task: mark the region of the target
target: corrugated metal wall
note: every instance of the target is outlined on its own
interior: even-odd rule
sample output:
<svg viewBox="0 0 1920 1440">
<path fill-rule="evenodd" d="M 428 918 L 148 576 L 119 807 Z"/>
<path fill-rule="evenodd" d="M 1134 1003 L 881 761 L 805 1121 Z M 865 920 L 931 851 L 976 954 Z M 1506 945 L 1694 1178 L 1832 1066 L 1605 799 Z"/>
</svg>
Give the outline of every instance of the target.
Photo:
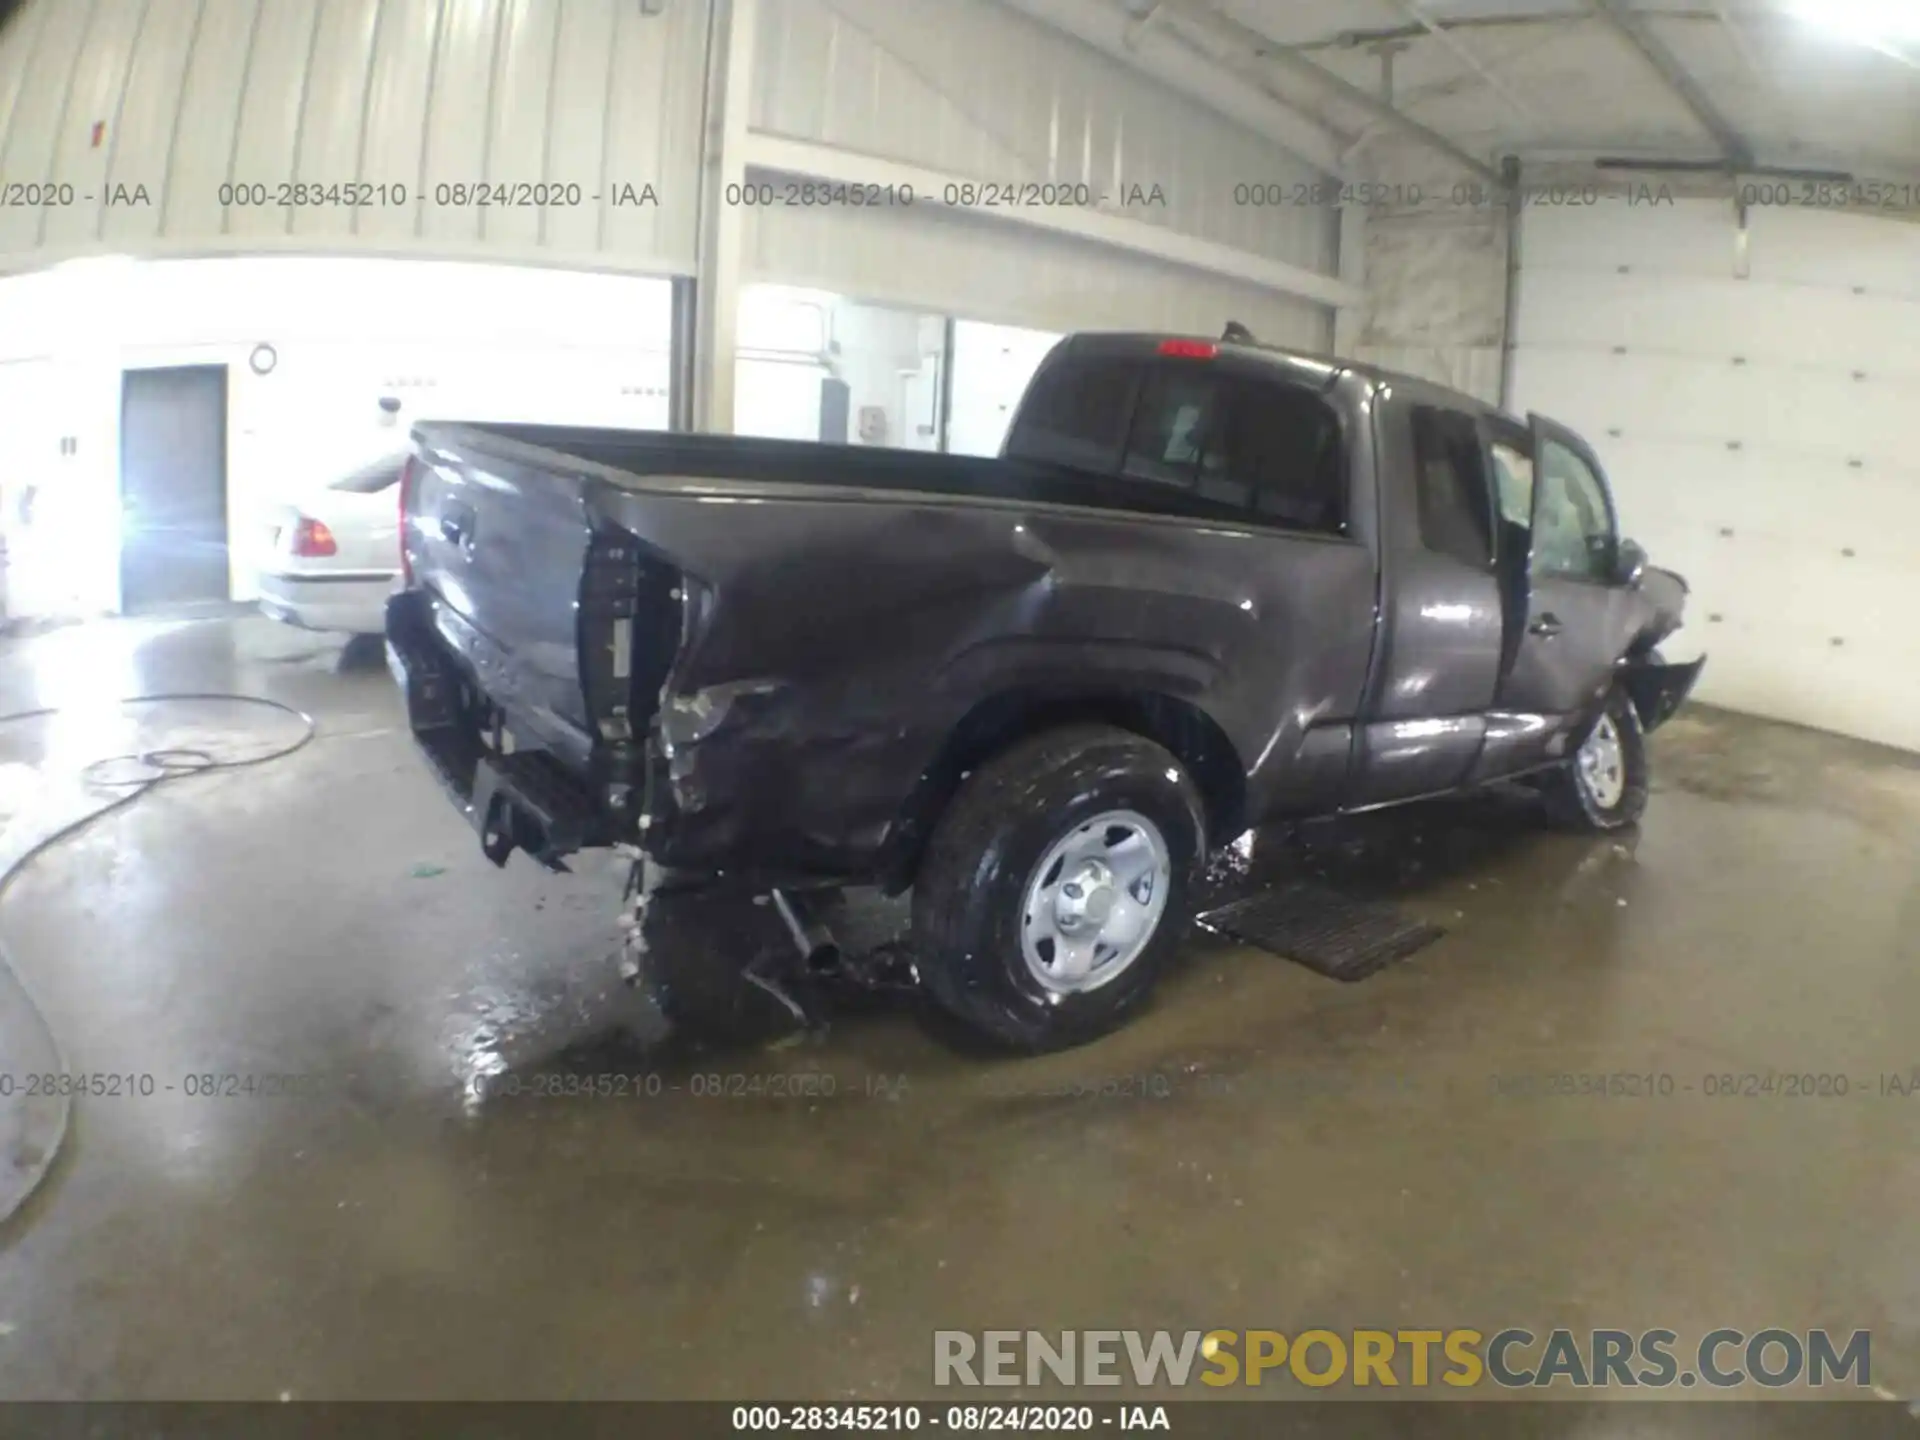
<svg viewBox="0 0 1920 1440">
<path fill-rule="evenodd" d="M 748 218 L 746 267 L 750 279 L 809 285 L 858 298 L 974 319 L 1052 329 L 1139 329 L 1215 332 L 1229 319 L 1239 319 L 1265 341 L 1322 350 L 1331 348 L 1331 311 L 1316 303 L 1166 264 L 1117 253 L 1046 232 L 916 207 L 873 212 L 797 208 Z"/>
<path fill-rule="evenodd" d="M 708 0 L 667 0 L 654 16 L 637 0 L 31 0 L 0 39 L 0 180 L 52 185 L 51 202 L 0 206 L 0 267 L 102 249 L 165 253 L 330 249 L 535 260 L 681 274 L 694 272 Z M 1327 274 L 1335 270 L 1335 215 L 1327 208 L 1236 204 L 1236 185 L 1310 182 L 1312 171 L 1263 139 L 992 0 L 759 0 L 752 128 L 990 181 L 1060 180 L 1159 188 L 1164 201 L 1128 212 L 1140 222 Z M 1325 307 L 1122 251 L 922 206 L 909 213 L 843 209 L 756 210 L 746 217 L 748 275 L 1028 326 L 1210 328 L 1233 316 L 1276 340 L 1326 347 L 1331 323 Z M 508 204 L 459 203 L 439 186 L 579 186 L 578 197 L 510 195 Z"/>
<path fill-rule="evenodd" d="M 708 6 L 701 0 L 672 0 L 655 16 L 633 0 L 31 0 L 0 37 L 0 180 L 56 186 L 52 203 L 0 206 L 0 259 L 102 247 L 187 250 L 333 247 L 558 259 L 665 272 L 692 271 Z M 579 185 L 578 203 L 489 205 L 437 202 L 439 184 Z M 286 183 L 405 187 L 405 192 L 321 193 L 316 204 L 274 204 Z M 222 204 L 222 185 L 249 184 L 260 203 Z M 627 184 L 640 199 L 650 183 L 658 204 L 615 204 Z"/>
<path fill-rule="evenodd" d="M 1160 186 L 1167 204 L 1129 210 L 1132 219 L 1325 273 L 1336 269 L 1336 220 L 1331 208 L 1235 204 L 1236 185 L 1309 183 L 1315 172 L 1268 142 L 1064 36 L 988 0 L 762 0 L 758 28 L 752 128 L 988 181 L 1090 181 L 1111 193 L 1122 185 Z M 779 209 L 749 215 L 746 265 L 755 277 L 794 280 L 869 298 L 944 308 L 985 319 L 1067 328 L 1095 325 L 1210 328 L 1230 314 L 1277 340 L 1321 346 L 1331 343 L 1325 307 L 1000 222 L 945 215 L 923 205 L 911 210 Z"/>
</svg>

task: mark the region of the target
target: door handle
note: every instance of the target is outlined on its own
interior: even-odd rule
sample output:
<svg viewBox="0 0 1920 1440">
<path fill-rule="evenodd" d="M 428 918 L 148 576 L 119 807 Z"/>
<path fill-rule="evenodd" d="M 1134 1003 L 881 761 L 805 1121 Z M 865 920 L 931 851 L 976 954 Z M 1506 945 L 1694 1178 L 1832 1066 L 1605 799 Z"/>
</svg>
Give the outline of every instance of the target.
<svg viewBox="0 0 1920 1440">
<path fill-rule="evenodd" d="M 1554 615 L 1549 612 L 1541 615 L 1530 624 L 1529 633 L 1546 638 L 1551 638 L 1559 635 L 1564 629 L 1562 622 Z"/>
</svg>

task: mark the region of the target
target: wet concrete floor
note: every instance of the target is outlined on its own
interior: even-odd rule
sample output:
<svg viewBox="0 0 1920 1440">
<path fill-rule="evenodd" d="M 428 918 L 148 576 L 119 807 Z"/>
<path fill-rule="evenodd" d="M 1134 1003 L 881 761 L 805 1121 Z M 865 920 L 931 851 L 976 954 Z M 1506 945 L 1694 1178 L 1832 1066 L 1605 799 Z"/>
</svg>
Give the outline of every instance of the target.
<svg viewBox="0 0 1920 1440">
<path fill-rule="evenodd" d="M 127 1076 L 122 1095 L 77 1100 L 67 1145 L 46 1186 L 0 1232 L 0 1396 L 51 1398 L 929 1397 L 934 1329 L 1461 1327 L 1872 1330 L 1875 1382 L 1905 1396 L 1920 1388 L 1920 1102 L 1886 1090 L 1920 1064 L 1919 768 L 1884 751 L 1699 710 L 1662 732 L 1648 820 L 1618 843 L 1547 833 L 1511 798 L 1446 806 L 1253 843 L 1254 879 L 1308 865 L 1447 926 L 1444 940 L 1355 986 L 1202 937 L 1131 1028 L 1087 1050 L 1031 1061 L 958 1052 L 896 996 L 845 1002 L 825 1035 L 794 1035 L 766 996 L 712 976 L 731 959 L 688 938 L 670 956 L 669 1011 L 618 984 L 606 959 L 619 877 L 604 863 L 552 877 L 523 860 L 495 872 L 413 755 L 385 672 L 338 669 L 338 644 L 249 618 L 177 625 L 119 622 L 50 633 L 0 650 L 0 710 L 69 702 L 94 709 L 0 735 L 1 778 L 152 743 L 256 751 L 292 734 L 283 718 L 186 705 L 129 724 L 101 718 L 97 702 L 136 691 L 228 688 L 280 697 L 315 714 L 321 737 L 288 760 L 166 786 L 34 863 L 3 904 L 8 948 L 79 1074 Z M 1641 1098 L 1547 1094 L 1560 1074 L 1654 1076 Z M 1743 1093 L 1737 1076 L 1842 1076 L 1846 1094 Z"/>
</svg>

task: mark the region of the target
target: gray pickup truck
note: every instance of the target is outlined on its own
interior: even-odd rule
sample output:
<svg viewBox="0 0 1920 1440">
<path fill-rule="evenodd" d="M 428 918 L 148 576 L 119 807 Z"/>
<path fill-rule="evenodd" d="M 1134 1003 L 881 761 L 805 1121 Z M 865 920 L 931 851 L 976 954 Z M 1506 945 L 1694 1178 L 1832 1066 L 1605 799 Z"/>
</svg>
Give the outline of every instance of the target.
<svg viewBox="0 0 1920 1440">
<path fill-rule="evenodd" d="M 1601 465 L 1580 437 L 1542 417 L 1523 422 L 1422 380 L 1244 341 L 1089 333 L 1062 340 L 1035 374 L 997 459 L 738 438 L 486 424 L 421 424 L 401 488 L 405 588 L 388 605 L 388 652 L 420 746 L 498 864 L 517 848 L 552 867 L 583 846 L 622 846 L 635 864 L 628 925 L 646 900 L 640 874 L 751 876 L 793 921 L 785 896 L 824 883 L 911 889 L 917 977 L 936 1002 L 982 1034 L 1024 1050 L 1074 1044 L 1114 1027 L 1141 1002 L 1184 930 L 1189 879 L 1210 850 L 1260 823 L 1384 807 L 1528 776 L 1556 821 L 1599 832 L 1634 823 L 1648 799 L 1646 736 L 1680 705 L 1703 664 L 1667 665 L 1655 647 L 1679 626 L 1687 587 L 1621 536 Z"/>
</svg>

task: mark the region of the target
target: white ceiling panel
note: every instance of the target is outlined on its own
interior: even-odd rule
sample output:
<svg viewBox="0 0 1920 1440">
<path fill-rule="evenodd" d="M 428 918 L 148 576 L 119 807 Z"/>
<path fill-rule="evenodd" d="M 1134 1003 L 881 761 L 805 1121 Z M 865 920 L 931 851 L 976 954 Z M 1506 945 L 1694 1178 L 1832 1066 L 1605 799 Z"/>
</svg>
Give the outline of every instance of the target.
<svg viewBox="0 0 1920 1440">
<path fill-rule="evenodd" d="M 1729 129 L 1761 165 L 1844 170 L 1860 178 L 1920 184 L 1920 42 L 1870 44 L 1822 25 L 1783 0 L 1265 0 L 1124 0 L 1135 14 L 1219 38 L 1222 18 L 1238 30 L 1245 56 L 1269 67 L 1270 90 L 1361 145 L 1392 130 L 1392 118 L 1296 65 L 1299 57 L 1483 159 L 1506 153 L 1576 159 L 1612 154 L 1648 159 L 1717 160 L 1727 153 L 1720 140 Z M 1665 58 L 1667 73 L 1643 50 L 1648 46 Z M 1605 4 L 1622 14 L 1619 22 L 1600 13 Z"/>
</svg>

